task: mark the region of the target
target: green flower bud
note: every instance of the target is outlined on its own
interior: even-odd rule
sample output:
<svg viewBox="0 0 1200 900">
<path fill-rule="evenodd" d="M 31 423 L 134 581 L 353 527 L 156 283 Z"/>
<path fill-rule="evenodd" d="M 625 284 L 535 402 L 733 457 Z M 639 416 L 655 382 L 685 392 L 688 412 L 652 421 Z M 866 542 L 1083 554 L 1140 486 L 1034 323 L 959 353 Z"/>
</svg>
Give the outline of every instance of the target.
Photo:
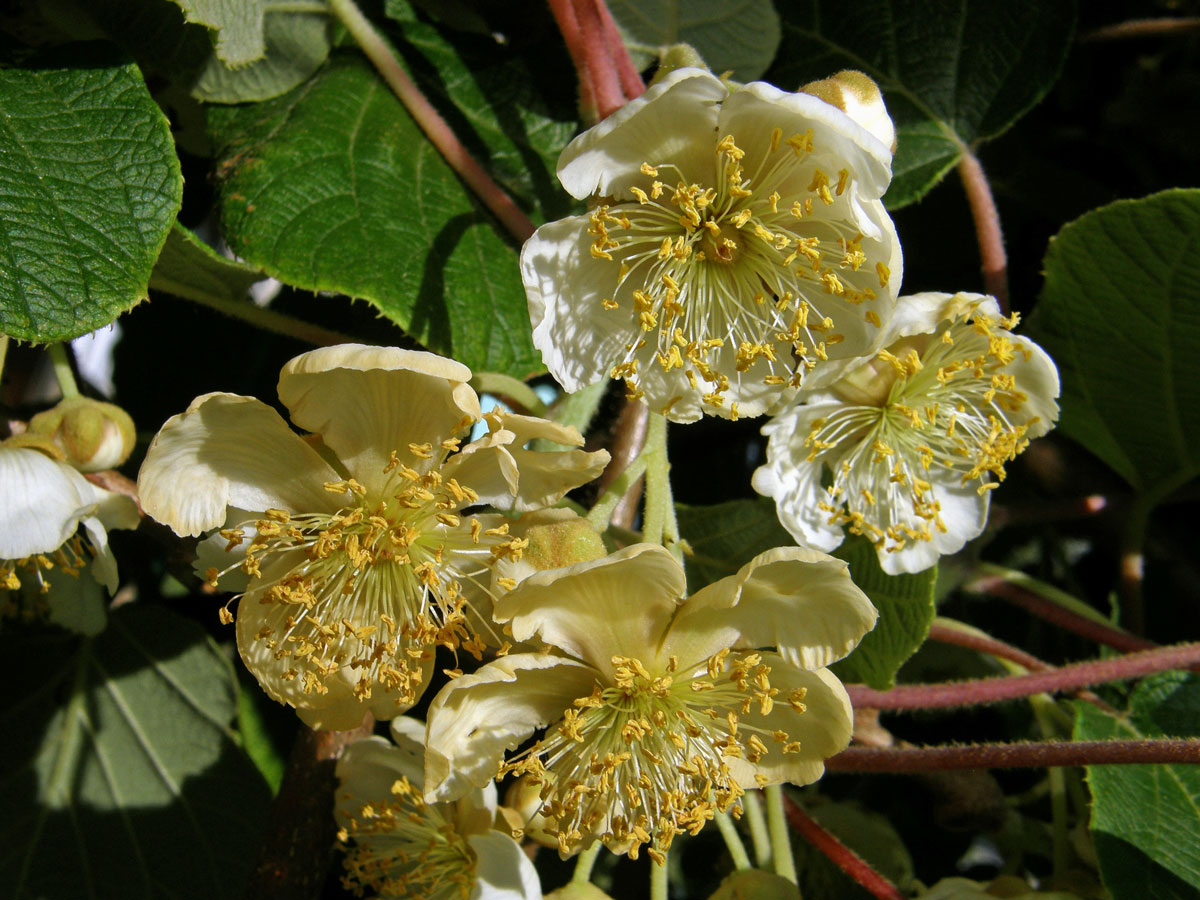
<svg viewBox="0 0 1200 900">
<path fill-rule="evenodd" d="M 132 419 L 124 410 L 113 404 L 78 396 L 64 399 L 56 407 L 38 414 L 29 422 L 29 433 L 50 439 L 62 452 L 68 462 L 82 472 L 94 472 L 113 468 L 124 462 L 129 456 L 135 444 L 136 432 Z"/>
<path fill-rule="evenodd" d="M 523 530 L 529 544 L 523 554 L 523 560 L 537 570 L 565 567 L 580 562 L 601 558 L 607 554 L 601 537 L 587 521 L 566 510 L 547 510 L 537 514 L 541 520 Z M 548 513 L 560 514 L 551 518 Z"/>
</svg>

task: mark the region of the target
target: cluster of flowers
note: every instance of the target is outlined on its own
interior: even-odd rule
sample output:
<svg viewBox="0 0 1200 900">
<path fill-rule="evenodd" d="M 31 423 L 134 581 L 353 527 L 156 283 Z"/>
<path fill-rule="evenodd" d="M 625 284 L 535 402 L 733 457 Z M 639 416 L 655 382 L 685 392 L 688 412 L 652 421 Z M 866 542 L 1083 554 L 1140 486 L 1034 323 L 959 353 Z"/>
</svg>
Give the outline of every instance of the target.
<svg viewBox="0 0 1200 900">
<path fill-rule="evenodd" d="M 902 264 L 899 241 L 881 199 L 890 179 L 894 133 L 876 86 L 851 72 L 788 94 L 762 82 L 735 87 L 697 68 L 671 71 L 643 95 L 568 145 L 558 166 L 561 181 L 590 211 L 540 227 L 521 254 L 535 344 L 566 391 L 612 376 L 671 422 L 767 415 L 767 462 L 753 478 L 801 546 L 771 550 L 689 597 L 683 567 L 664 547 L 640 543 L 609 553 L 585 521 L 552 506 L 603 471 L 609 454 L 585 451 L 577 430 L 531 416 L 482 412 L 466 366 L 431 354 L 349 344 L 300 355 L 281 370 L 278 395 L 300 434 L 271 407 L 251 397 L 208 393 L 165 424 L 149 448 L 137 482 L 143 511 L 183 535 L 201 536 L 198 568 L 210 584 L 237 594 L 236 635 L 242 658 L 266 691 L 316 729 L 353 729 L 368 715 L 393 722 L 394 743 L 375 737 L 353 745 L 341 763 L 339 807 L 351 883 L 389 896 L 540 897 L 536 875 L 510 835 L 516 830 L 570 855 L 598 841 L 617 852 L 662 860 L 675 835 L 696 832 L 754 787 L 812 782 L 852 735 L 847 692 L 826 667 L 852 650 L 877 619 L 875 609 L 831 551 L 849 531 L 873 542 L 886 572 L 918 572 L 979 534 L 1004 465 L 1056 421 L 1057 370 L 988 296 L 898 293 Z M 100 524 L 111 499 L 44 450 L 0 447 L 0 480 L 15 466 L 28 490 L 0 543 L 0 586 L 16 589 L 54 567 L 73 572 L 90 552 L 105 583 L 116 581 Z M 429 687 L 439 647 L 455 659 L 422 724 L 404 716 Z M 522 814 L 499 811 L 493 781 L 511 778 Z M 71 502 L 49 528 L 39 487 Z M 535 438 L 569 449 L 531 450 Z"/>
</svg>

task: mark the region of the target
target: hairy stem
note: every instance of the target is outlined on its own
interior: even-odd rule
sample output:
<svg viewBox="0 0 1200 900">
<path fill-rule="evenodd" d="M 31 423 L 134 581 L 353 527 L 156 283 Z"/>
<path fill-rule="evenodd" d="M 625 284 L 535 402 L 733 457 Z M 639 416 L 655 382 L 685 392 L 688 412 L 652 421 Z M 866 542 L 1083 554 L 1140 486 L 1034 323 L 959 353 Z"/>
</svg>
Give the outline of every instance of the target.
<svg viewBox="0 0 1200 900">
<path fill-rule="evenodd" d="M 47 351 L 52 363 L 54 373 L 64 400 L 79 396 L 79 391 L 74 376 L 68 352 L 65 343 L 54 343 L 47 346 Z"/>
<path fill-rule="evenodd" d="M 564 39 L 564 43 L 572 60 L 578 76 L 580 113 L 585 122 L 590 123 L 597 121 L 597 102 L 592 80 L 588 74 L 588 64 L 580 25 L 575 12 L 573 0 L 548 0 L 548 4 Z"/>
<path fill-rule="evenodd" d="M 1200 643 L 1188 643 L 1130 654 L 1113 659 L 1076 663 L 1051 670 L 1016 676 L 973 680 L 940 684 L 902 685 L 887 691 L 876 691 L 860 685 L 847 685 L 854 706 L 890 710 L 918 710 L 957 707 L 993 703 L 1044 693 L 1070 691 L 1106 682 L 1131 679 L 1174 668 L 1182 668 L 1200 663 Z"/>
<path fill-rule="evenodd" d="M 794 801 L 785 795 L 783 799 L 789 824 L 809 842 L 866 890 L 880 900 L 904 900 L 904 894 L 893 884 L 837 838 L 813 819 Z"/>
<path fill-rule="evenodd" d="M 961 769 L 1006 768 L 1038 768 L 1043 767 L 1118 764 L 1200 764 L 1200 739 L 1145 739 L 1077 742 L 1035 742 L 927 747 L 852 747 L 825 761 L 828 771 L 896 773 L 906 773 Z"/>
<path fill-rule="evenodd" d="M 981 268 L 986 292 L 996 297 L 1002 310 L 1008 312 L 1007 263 L 999 217 L 989 183 L 978 159 L 969 148 L 964 146 L 957 168 L 965 190 L 974 222 L 981 258 Z"/>
<path fill-rule="evenodd" d="M 346 28 L 431 142 L 450 166 L 519 243 L 532 236 L 534 225 L 503 189 L 497 185 L 460 142 L 449 126 L 415 84 L 400 64 L 388 44 L 352 0 L 329 0 L 330 10 Z"/>
<path fill-rule="evenodd" d="M 603 848 L 603 844 L 599 841 L 595 841 L 591 846 L 581 852 L 578 857 L 571 881 L 575 884 L 587 883 L 590 879 L 594 867 L 599 855 Z"/>
<path fill-rule="evenodd" d="M 260 329 L 292 338 L 316 346 L 326 346 L 355 342 L 354 337 L 316 325 L 272 309 L 260 307 L 249 301 L 232 301 L 159 279 L 152 276 L 150 282 L 151 288 L 201 305 Z"/>
<path fill-rule="evenodd" d="M 629 399 L 618 418 L 610 450 L 611 460 L 601 477 L 601 486 L 605 489 L 623 473 L 633 460 L 641 455 L 646 441 L 649 422 L 649 409 L 642 401 Z M 635 520 L 641 494 L 641 482 L 636 480 L 631 482 L 612 513 L 612 524 L 629 529 Z"/>
<path fill-rule="evenodd" d="M 1138 496 L 1128 512 L 1121 530 L 1118 586 L 1121 603 L 1121 619 L 1124 626 L 1135 634 L 1143 634 L 1145 629 L 1143 593 L 1142 589 L 1144 560 L 1143 547 L 1152 505 L 1150 499 L 1144 496 Z"/>
</svg>

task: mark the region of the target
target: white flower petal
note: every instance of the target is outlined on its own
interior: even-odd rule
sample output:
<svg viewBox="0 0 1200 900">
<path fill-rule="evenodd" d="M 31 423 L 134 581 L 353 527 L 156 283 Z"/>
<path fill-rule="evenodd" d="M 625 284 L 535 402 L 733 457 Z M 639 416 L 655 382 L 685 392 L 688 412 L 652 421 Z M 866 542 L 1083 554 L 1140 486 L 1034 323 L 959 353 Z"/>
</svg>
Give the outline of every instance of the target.
<svg viewBox="0 0 1200 900">
<path fill-rule="evenodd" d="M 899 298 L 893 318 L 887 330 L 884 347 L 901 338 L 934 333 L 941 323 L 964 316 L 973 312 L 999 319 L 1001 314 L 997 301 L 991 296 L 966 292 L 951 294 L 940 292 L 921 292 Z"/>
<path fill-rule="evenodd" d="M 74 534 L 83 518 L 95 509 L 96 504 L 91 484 L 69 465 L 51 459 L 39 451 L 27 447 L 0 447 L 0 485 L 4 499 L 3 515 L 0 519 L 0 559 L 14 560 L 55 550 Z"/>
<path fill-rule="evenodd" d="M 480 416 L 477 396 L 469 386 L 470 370 L 458 363 L 429 353 L 351 344 L 324 348 L 296 357 L 284 366 L 279 379 L 279 396 L 297 426 L 319 435 L 352 475 L 372 492 L 382 488 L 391 453 L 395 451 L 402 462 L 422 472 L 430 467 L 428 460 L 410 451 L 410 444 L 432 443 L 435 457 L 440 459 L 439 442 L 452 437 Z"/>
<path fill-rule="evenodd" d="M 804 785 L 816 781 L 824 774 L 824 760 L 847 748 L 854 728 L 852 708 L 844 687 L 828 669 L 801 670 L 775 654 L 763 654 L 764 663 L 772 668 L 769 676 L 772 688 L 780 690 L 770 713 L 764 717 L 757 705 L 738 717 L 743 728 L 768 734 L 778 730 L 786 733 L 791 741 L 799 741 L 799 752 L 783 754 L 779 743 L 767 742 L 768 753 L 754 765 L 743 759 L 728 759 L 730 767 L 744 787 L 757 787 L 754 776 L 758 774 L 765 776 L 768 784 L 785 783 Z M 787 702 L 790 693 L 803 690 L 804 712 L 798 713 Z"/>
<path fill-rule="evenodd" d="M 336 511 L 340 502 L 323 488 L 323 484 L 339 480 L 341 476 L 296 434 L 274 410 L 254 398 L 218 393 L 198 397 L 183 414 L 172 417 L 152 440 L 138 478 L 139 499 L 146 513 L 182 535 L 195 535 L 223 525 L 229 505 L 260 512 L 273 507 L 295 512 Z"/>
<path fill-rule="evenodd" d="M 712 148 L 719 102 L 729 93 L 727 87 L 708 71 L 696 68 L 681 68 L 673 71 L 645 92 L 572 141 L 564 150 L 559 160 L 557 174 L 565 189 L 578 200 L 594 194 L 622 195 L 633 185 L 648 181 L 639 168 L 644 162 L 656 166 L 675 165 L 690 176 L 713 168 Z M 671 171 L 663 180 L 673 181 L 676 175 Z"/>
<path fill-rule="evenodd" d="M 551 374 L 568 393 L 574 392 L 607 376 L 612 366 L 624 352 L 626 319 L 619 311 L 603 309 L 602 301 L 613 297 L 617 290 L 618 269 L 608 261 L 591 257 L 589 248 L 594 238 L 587 234 L 588 216 L 575 216 L 542 225 L 522 248 L 520 263 L 533 329 L 533 341 Z"/>
<path fill-rule="evenodd" d="M 345 749 L 336 766 L 335 774 L 340 783 L 334 807 L 334 816 L 340 826 L 345 827 L 360 814 L 361 807 L 367 803 L 389 800 L 393 797 L 390 787 L 402 776 L 419 788 L 423 776 L 423 752 L 419 744 L 415 753 L 380 736 L 367 736 L 354 741 Z"/>
<path fill-rule="evenodd" d="M 821 668 L 847 655 L 874 625 L 878 614 L 868 598 L 850 579 L 847 564 L 817 551 L 786 547 L 773 549 L 755 557 L 732 576 L 717 581 L 692 596 L 679 611 L 664 642 L 663 654 L 673 653 L 686 663 L 697 662 L 725 647 L 756 648 L 778 648 L 805 669 Z"/>
<path fill-rule="evenodd" d="M 934 565 L 941 556 L 956 553 L 969 541 L 981 534 L 986 526 L 991 491 L 986 491 L 981 495 L 978 490 L 981 480 L 976 480 L 965 485 L 943 482 L 936 484 L 934 488 L 945 530 L 934 529 L 931 541 L 909 541 L 902 549 L 894 551 L 878 547 L 878 557 L 882 570 L 889 575 L 918 573 Z M 915 525 L 921 524 L 921 519 L 908 514 L 903 520 Z"/>
<path fill-rule="evenodd" d="M 530 575 L 514 590 L 496 601 L 494 616 L 499 623 L 510 623 L 513 637 L 522 642 L 536 637 L 605 673 L 613 672 L 612 656 L 619 655 L 647 661 L 654 658 L 660 640 L 687 587 L 683 569 L 663 546 L 640 543 L 604 557 Z"/>
<path fill-rule="evenodd" d="M 1053 428 L 1059 416 L 1059 408 L 1056 400 L 1060 394 L 1059 374 L 1055 363 L 1041 347 L 1027 338 L 1015 335 L 1012 340 L 1029 355 L 1027 359 L 1019 350 L 1017 357 L 1005 370 L 1014 374 L 1017 386 L 1028 398 L 1021 411 L 1028 426 L 1026 436 L 1032 439 L 1043 435 Z"/>
<path fill-rule="evenodd" d="M 453 478 L 479 495 L 479 503 L 491 505 L 504 509 L 510 506 L 517 491 L 519 476 L 518 467 L 507 445 L 511 440 L 511 434 L 502 432 L 490 434 L 469 444 L 459 453 L 450 458 L 442 469 L 444 478 Z"/>
<path fill-rule="evenodd" d="M 476 856 L 475 882 L 469 900 L 541 900 L 542 894 L 538 873 L 531 860 L 512 837 L 495 830 L 484 833 L 470 834 L 466 841 Z"/>
<path fill-rule="evenodd" d="M 426 747 L 425 797 L 431 802 L 449 801 L 489 782 L 497 774 L 505 751 L 514 749 L 538 729 L 558 719 L 574 699 L 590 694 L 597 677 L 595 670 L 578 662 L 544 654 L 522 654 L 503 657 L 486 664 L 474 673 L 454 679 L 439 692 L 429 707 Z"/>
</svg>

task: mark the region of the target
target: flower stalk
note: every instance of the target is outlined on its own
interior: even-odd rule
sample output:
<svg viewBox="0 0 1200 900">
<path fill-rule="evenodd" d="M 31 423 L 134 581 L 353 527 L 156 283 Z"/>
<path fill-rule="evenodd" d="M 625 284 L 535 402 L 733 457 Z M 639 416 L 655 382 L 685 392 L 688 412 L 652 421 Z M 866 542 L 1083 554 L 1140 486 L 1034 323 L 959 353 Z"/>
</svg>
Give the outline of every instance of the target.
<svg viewBox="0 0 1200 900">
<path fill-rule="evenodd" d="M 792 827 L 843 871 L 879 900 L 904 900 L 904 896 L 896 886 L 873 868 L 869 864 L 813 819 L 792 798 L 784 797 L 788 822 Z"/>
<path fill-rule="evenodd" d="M 47 346 L 47 351 L 52 362 L 54 374 L 64 399 L 68 399 L 79 396 L 79 391 L 75 380 L 67 350 L 63 343 L 55 343 Z"/>
<path fill-rule="evenodd" d="M 1007 276 L 1007 262 L 999 216 L 988 180 L 978 159 L 971 150 L 964 146 L 957 168 L 965 190 L 975 226 L 981 258 L 981 268 L 986 292 L 997 298 L 1003 312 L 1007 313 L 1009 304 Z"/>
<path fill-rule="evenodd" d="M 777 784 L 764 788 L 767 805 L 768 824 L 772 846 L 772 859 L 775 873 L 794 884 L 798 884 L 797 872 L 788 834 L 785 812 L 785 796 L 781 785 Z"/>
<path fill-rule="evenodd" d="M 714 820 L 730 854 L 734 867 L 739 871 L 749 869 L 753 867 L 744 844 L 731 817 L 728 812 L 716 812 Z"/>
</svg>

